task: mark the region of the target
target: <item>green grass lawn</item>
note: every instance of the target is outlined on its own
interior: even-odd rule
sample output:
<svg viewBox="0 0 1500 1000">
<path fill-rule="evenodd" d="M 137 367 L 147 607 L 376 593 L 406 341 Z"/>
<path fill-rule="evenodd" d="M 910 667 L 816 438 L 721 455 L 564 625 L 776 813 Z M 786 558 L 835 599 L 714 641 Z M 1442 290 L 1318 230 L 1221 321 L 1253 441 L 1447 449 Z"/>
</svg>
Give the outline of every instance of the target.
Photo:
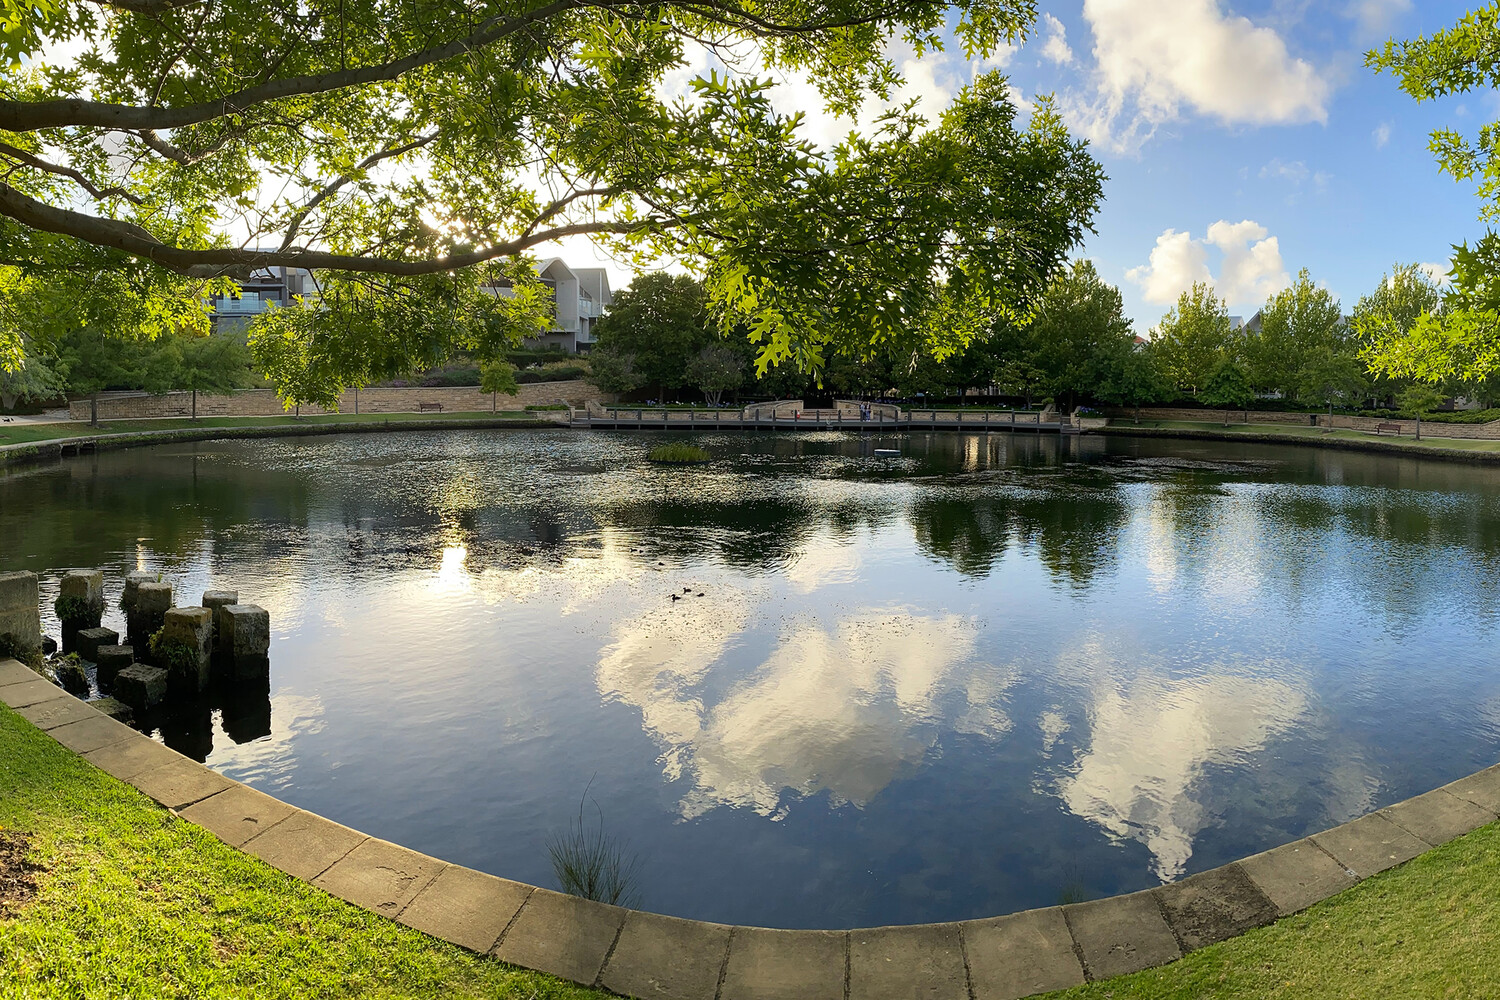
<svg viewBox="0 0 1500 1000">
<path fill-rule="evenodd" d="M 1415 450 L 1441 449 L 1500 453 L 1500 441 L 1493 440 L 1433 437 L 1425 424 L 1423 437 L 1419 442 L 1409 435 L 1377 435 L 1368 432 L 1340 429 L 1330 430 L 1309 426 L 1231 422 L 1227 427 L 1220 421 L 1160 421 L 1144 420 L 1138 425 L 1128 417 L 1112 418 L 1108 429 L 1118 433 L 1128 433 L 1132 430 L 1169 430 L 1190 431 L 1228 437 L 1251 435 L 1266 435 L 1315 441 L 1379 442 L 1384 445 Z"/>
<path fill-rule="evenodd" d="M 471 954 L 338 900 L 223 844 L 210 834 L 154 805 L 144 796 L 79 759 L 6 708 L 0 706 L 0 828 L 30 834 L 33 857 L 42 866 L 37 897 L 8 919 L 0 915 L 0 997 L 19 998 L 304 998 L 482 997 L 497 1000 L 595 1000 L 603 995 Z"/>
<path fill-rule="evenodd" d="M 98 427 L 91 427 L 86 421 L 46 424 L 0 424 L 0 445 L 27 443 L 93 435 L 191 429 L 321 424 L 402 422 L 463 419 L 547 419 L 557 411 L 531 411 L 503 410 L 477 412 L 341 414 L 265 417 L 202 417 L 195 421 L 189 418 L 169 418 L 101 421 Z"/>
<path fill-rule="evenodd" d="M 1361 1000 L 1365 998 L 1500 998 L 1500 825 L 1492 824 L 1277 923 L 1197 952 L 1171 965 L 1051 995 L 1056 1000 Z"/>
<path fill-rule="evenodd" d="M 600 999 L 605 995 L 480 958 L 335 899 L 220 842 L 73 755 L 12 712 L 0 706 L 0 828 L 29 834 L 39 887 L 36 898 L 0 921 L 0 998 L 200 998 L 483 997 L 499 1000 Z M 1500 834 L 1493 824 L 1275 925 L 1195 953 L 1171 966 L 1055 994 L 1068 1000 L 1201 1000 L 1500 997 Z"/>
</svg>

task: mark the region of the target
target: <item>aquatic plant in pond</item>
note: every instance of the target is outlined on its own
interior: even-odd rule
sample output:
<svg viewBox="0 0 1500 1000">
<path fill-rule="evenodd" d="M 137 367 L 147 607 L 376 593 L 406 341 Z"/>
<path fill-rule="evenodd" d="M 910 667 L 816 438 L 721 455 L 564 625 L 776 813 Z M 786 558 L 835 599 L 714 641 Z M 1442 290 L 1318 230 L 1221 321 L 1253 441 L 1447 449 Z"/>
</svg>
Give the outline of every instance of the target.
<svg viewBox="0 0 1500 1000">
<path fill-rule="evenodd" d="M 606 833 L 602 809 L 589 797 L 587 788 L 580 800 L 578 814 L 565 832 L 548 837 L 547 848 L 552 867 L 562 891 L 575 896 L 619 906 L 634 907 L 639 905 L 638 881 L 640 870 L 640 859 L 620 837 Z M 587 807 L 591 803 L 597 816 L 597 824 L 586 823 Z"/>
<path fill-rule="evenodd" d="M 663 464 L 698 464 L 710 462 L 712 457 L 708 451 L 700 447 L 679 443 L 659 445 L 651 450 L 648 457 L 651 462 Z"/>
</svg>

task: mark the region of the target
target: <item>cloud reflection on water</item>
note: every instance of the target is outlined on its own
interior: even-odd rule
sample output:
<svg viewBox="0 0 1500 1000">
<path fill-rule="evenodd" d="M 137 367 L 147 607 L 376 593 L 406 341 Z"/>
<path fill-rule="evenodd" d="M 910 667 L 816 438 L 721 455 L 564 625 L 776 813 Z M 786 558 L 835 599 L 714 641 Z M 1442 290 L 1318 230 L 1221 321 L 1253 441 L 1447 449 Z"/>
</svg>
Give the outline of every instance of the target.
<svg viewBox="0 0 1500 1000">
<path fill-rule="evenodd" d="M 788 807 L 785 792 L 801 798 L 827 791 L 833 804 L 865 805 L 898 774 L 920 763 L 941 735 L 946 694 L 962 693 L 962 706 L 947 725 L 998 739 L 1011 725 L 999 702 L 1008 686 L 972 664 L 977 639 L 973 621 L 958 615 L 923 616 L 904 609 L 865 609 L 826 624 L 817 618 L 788 622 L 766 659 L 716 700 L 705 697 L 703 680 L 746 631 L 751 601 L 734 598 L 660 610 L 617 625 L 615 641 L 600 659 L 596 678 L 602 694 L 640 708 L 645 729 L 663 746 L 662 764 L 668 779 L 687 778 L 693 785 L 679 806 L 685 819 L 699 816 L 721 805 L 752 809 L 762 815 L 779 819 Z"/>
<path fill-rule="evenodd" d="M 1056 792 L 1071 812 L 1094 823 L 1114 839 L 1139 841 L 1153 854 L 1152 871 L 1165 882 L 1184 875 L 1196 835 L 1214 820 L 1200 785 L 1208 768 L 1217 765 L 1241 765 L 1274 738 L 1291 732 L 1308 705 L 1301 689 L 1280 680 L 1213 674 L 1194 678 L 1168 679 L 1142 673 L 1125 685 L 1104 677 L 1092 687 L 1087 747 L 1079 749 L 1071 772 L 1057 783 Z"/>
</svg>

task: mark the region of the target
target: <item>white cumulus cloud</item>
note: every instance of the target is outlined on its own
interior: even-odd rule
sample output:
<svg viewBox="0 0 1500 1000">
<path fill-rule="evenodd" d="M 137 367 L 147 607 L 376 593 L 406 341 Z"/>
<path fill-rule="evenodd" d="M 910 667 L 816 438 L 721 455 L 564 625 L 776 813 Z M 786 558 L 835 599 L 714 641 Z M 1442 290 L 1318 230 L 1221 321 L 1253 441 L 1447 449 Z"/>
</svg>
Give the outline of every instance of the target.
<svg viewBox="0 0 1500 1000">
<path fill-rule="evenodd" d="M 1066 27 L 1052 14 L 1042 14 L 1042 33 L 1045 39 L 1042 49 L 1043 57 L 1059 65 L 1070 65 L 1074 60 L 1074 54 L 1066 39 Z"/>
<path fill-rule="evenodd" d="M 1418 266 L 1436 285 L 1443 286 L 1448 284 L 1452 271 L 1452 262 L 1422 262 Z"/>
<path fill-rule="evenodd" d="M 1156 0 L 1085 0 L 1083 12 L 1094 34 L 1095 94 L 1062 102 L 1073 126 L 1096 143 L 1121 152 L 1137 152 L 1160 124 L 1180 118 L 1187 110 L 1233 126 L 1326 122 L 1331 83 L 1315 66 L 1291 54 L 1277 31 L 1223 11 L 1215 0 L 1181 0 L 1167 5 Z"/>
<path fill-rule="evenodd" d="M 1388 143 L 1391 137 L 1392 127 L 1389 122 L 1383 122 L 1372 131 L 1372 138 L 1377 149 L 1385 147 Z"/>
<path fill-rule="evenodd" d="M 1356 21 L 1360 37 L 1367 39 L 1387 34 L 1398 18 L 1413 9 L 1412 0 L 1352 0 L 1345 9 L 1345 14 Z"/>
<path fill-rule="evenodd" d="M 1263 226 L 1249 219 L 1236 223 L 1221 220 L 1209 226 L 1203 239 L 1195 239 L 1190 232 L 1168 229 L 1158 238 L 1146 264 L 1127 271 L 1126 278 L 1139 285 L 1146 302 L 1157 305 L 1170 305 L 1196 282 L 1208 282 L 1214 286 L 1218 295 L 1233 305 L 1259 303 L 1287 286 L 1290 280 L 1280 252 L 1278 239 Z M 1210 262 L 1211 255 L 1218 258 L 1218 275 L 1214 275 Z"/>
</svg>

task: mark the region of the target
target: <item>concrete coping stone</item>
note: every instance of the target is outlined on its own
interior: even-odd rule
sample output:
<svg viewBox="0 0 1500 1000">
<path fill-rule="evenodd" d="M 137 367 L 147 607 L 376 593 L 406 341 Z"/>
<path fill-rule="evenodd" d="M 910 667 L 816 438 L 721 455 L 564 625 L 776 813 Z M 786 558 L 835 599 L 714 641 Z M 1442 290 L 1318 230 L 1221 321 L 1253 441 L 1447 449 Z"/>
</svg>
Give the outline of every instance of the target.
<svg viewBox="0 0 1500 1000">
<path fill-rule="evenodd" d="M 0 660 L 0 700 L 75 752 L 228 843 L 342 899 L 478 953 L 623 995 L 681 1000 L 881 1000 L 919 996 L 933 1000 L 1010 1000 L 1154 967 L 1292 913 L 1486 824 L 1500 816 L 1500 764 L 1323 832 L 1165 886 L 1105 899 L 962 922 L 826 931 L 734 927 L 624 909 L 481 873 L 378 840 L 233 781 L 99 712 L 12 660 Z"/>
</svg>

